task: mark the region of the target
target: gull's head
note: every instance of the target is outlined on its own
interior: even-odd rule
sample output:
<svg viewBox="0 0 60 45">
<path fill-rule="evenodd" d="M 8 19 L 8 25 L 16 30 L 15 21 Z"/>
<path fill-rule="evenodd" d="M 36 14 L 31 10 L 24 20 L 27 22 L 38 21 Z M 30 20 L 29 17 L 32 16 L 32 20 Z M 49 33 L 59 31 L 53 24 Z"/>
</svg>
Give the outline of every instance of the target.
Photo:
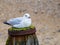
<svg viewBox="0 0 60 45">
<path fill-rule="evenodd" d="M 25 13 L 23 17 L 28 18 L 30 18 L 30 14 L 26 13 Z"/>
</svg>

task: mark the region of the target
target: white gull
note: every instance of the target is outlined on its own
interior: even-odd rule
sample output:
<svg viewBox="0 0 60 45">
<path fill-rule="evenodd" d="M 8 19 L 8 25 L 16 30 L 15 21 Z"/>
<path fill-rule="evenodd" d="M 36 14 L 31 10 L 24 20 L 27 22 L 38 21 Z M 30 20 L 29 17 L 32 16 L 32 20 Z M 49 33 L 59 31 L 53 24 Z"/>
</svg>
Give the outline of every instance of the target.
<svg viewBox="0 0 60 45">
<path fill-rule="evenodd" d="M 23 17 L 21 17 L 13 18 L 9 20 L 4 22 L 4 24 L 7 24 L 12 26 L 13 27 L 20 28 L 29 27 L 31 25 L 31 21 L 30 14 L 26 13 L 25 13 Z"/>
</svg>

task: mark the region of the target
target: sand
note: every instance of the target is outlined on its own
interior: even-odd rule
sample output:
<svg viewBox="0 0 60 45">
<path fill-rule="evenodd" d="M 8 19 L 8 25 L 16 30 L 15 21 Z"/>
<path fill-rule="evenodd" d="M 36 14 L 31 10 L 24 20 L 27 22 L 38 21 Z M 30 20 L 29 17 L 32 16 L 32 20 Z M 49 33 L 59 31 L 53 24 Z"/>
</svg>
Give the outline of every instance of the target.
<svg viewBox="0 0 60 45">
<path fill-rule="evenodd" d="M 60 0 L 0 0 L 0 45 L 5 45 L 8 35 L 8 29 L 12 26 L 10 26 L 3 24 L 3 22 L 12 18 L 23 16 L 24 13 L 29 13 L 30 14 L 32 19 L 32 23 L 36 28 L 37 31 L 36 34 L 38 38 L 39 42 L 40 45 L 60 45 L 60 30 L 59 32 L 60 28 Z"/>
</svg>

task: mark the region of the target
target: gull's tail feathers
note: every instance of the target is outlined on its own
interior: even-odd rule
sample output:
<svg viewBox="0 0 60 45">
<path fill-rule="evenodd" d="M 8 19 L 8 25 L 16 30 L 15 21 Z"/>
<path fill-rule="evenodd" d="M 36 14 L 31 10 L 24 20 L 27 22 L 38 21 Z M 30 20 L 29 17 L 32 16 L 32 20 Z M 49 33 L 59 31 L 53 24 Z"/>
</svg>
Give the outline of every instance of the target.
<svg viewBox="0 0 60 45">
<path fill-rule="evenodd" d="M 5 23 L 3 24 L 12 25 L 6 22 L 8 21 L 6 21 L 2 23 Z"/>
</svg>

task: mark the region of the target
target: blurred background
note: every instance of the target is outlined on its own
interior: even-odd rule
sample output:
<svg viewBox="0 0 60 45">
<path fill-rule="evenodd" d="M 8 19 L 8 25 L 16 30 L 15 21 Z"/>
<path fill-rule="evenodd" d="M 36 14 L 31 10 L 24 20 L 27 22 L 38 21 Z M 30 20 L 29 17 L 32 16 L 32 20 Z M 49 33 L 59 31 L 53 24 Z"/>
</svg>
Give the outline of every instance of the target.
<svg viewBox="0 0 60 45">
<path fill-rule="evenodd" d="M 8 35 L 8 30 L 10 27 L 10 26 L 3 24 L 3 22 L 12 18 L 23 16 L 24 13 L 29 13 L 31 16 L 32 20 L 32 24 L 35 25 L 37 31 L 36 34 L 39 41 L 39 44 L 42 45 L 60 45 L 60 0 L 0 0 L 0 45 L 5 45 Z"/>
</svg>

